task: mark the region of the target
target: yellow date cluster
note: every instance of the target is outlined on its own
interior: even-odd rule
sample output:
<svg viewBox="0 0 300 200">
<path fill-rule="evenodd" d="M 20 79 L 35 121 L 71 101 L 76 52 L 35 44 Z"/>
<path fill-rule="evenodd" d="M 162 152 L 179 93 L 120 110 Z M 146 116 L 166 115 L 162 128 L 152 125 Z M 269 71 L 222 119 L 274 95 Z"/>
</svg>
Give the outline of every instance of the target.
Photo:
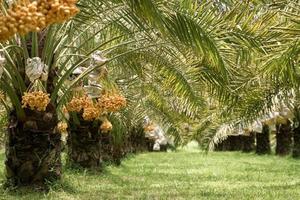
<svg viewBox="0 0 300 200">
<path fill-rule="evenodd" d="M 5 41 L 9 39 L 16 34 L 24 35 L 30 32 L 38 32 L 50 25 L 54 23 L 58 23 L 63 22 L 69 19 L 77 14 L 79 10 L 76 6 L 77 0 L 41 0 L 33 1 L 25 0 L 21 0 L 14 4 L 7 10 L 7 14 L 0 14 L 0 42 Z"/>
</svg>

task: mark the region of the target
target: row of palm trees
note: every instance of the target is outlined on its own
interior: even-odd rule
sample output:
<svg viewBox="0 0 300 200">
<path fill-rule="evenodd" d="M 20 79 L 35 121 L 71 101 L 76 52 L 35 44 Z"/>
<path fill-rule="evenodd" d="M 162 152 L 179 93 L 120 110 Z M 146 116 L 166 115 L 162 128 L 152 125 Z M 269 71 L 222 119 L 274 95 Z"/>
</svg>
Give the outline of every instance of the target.
<svg viewBox="0 0 300 200">
<path fill-rule="evenodd" d="M 293 157 L 299 157 L 299 146 L 297 138 L 298 132 L 298 102 L 299 86 L 298 82 L 299 54 L 299 16 L 299 1 L 284 1 L 282 2 L 271 2 L 268 4 L 259 4 L 253 7 L 255 17 L 247 19 L 247 27 L 245 24 L 243 28 L 249 30 L 248 36 L 253 39 L 253 46 L 251 49 L 243 48 L 245 60 L 238 60 L 243 68 L 234 69 L 236 70 L 229 86 L 233 99 L 225 102 L 225 106 L 221 103 L 221 110 L 218 104 L 215 109 L 220 113 L 215 116 L 226 116 L 221 121 L 212 124 L 205 135 L 213 139 L 209 146 L 213 149 L 213 144 L 223 140 L 229 135 L 238 134 L 241 128 L 242 132 L 257 131 L 250 126 L 254 123 L 260 123 L 261 129 L 258 133 L 263 133 L 262 128 L 264 124 L 269 126 L 276 134 L 277 143 L 276 154 L 288 154 L 294 140 Z M 266 153 L 270 152 L 269 141 L 269 134 L 261 139 L 267 138 L 267 143 L 261 143 L 266 146 L 262 151 Z M 289 111 L 288 117 L 283 109 Z M 204 136 L 200 134 L 196 137 L 200 138 Z M 256 30 L 252 32 L 252 27 L 257 28 Z M 209 118 L 213 116 L 208 113 Z M 227 131 L 223 128 L 227 126 Z M 215 115 L 216 112 L 211 112 Z M 215 131 L 216 129 L 221 131 Z"/>
<path fill-rule="evenodd" d="M 62 23 L 54 23 L 39 32 L 16 35 L 1 43 L 1 59 L 5 61 L 0 64 L 3 71 L 0 84 L 1 88 L 9 98 L 9 103 L 3 101 L 9 115 L 6 151 L 6 171 L 8 180 L 12 185 L 41 183 L 47 180 L 59 179 L 62 173 L 60 156 L 62 148 L 60 132 L 70 132 L 67 141 L 69 161 L 73 164 L 91 168 L 100 167 L 105 154 L 114 158 L 118 164 L 131 145 L 137 147 L 137 141 L 132 141 L 134 134 L 141 135 L 140 123 L 146 115 L 162 123 L 168 134 L 173 136 L 175 144 L 184 144 L 193 139 L 207 140 L 213 137 L 221 124 L 241 121 L 249 123 L 273 108 L 272 98 L 280 93 L 284 94 L 292 89 L 298 93 L 299 41 L 299 2 L 295 1 L 268 3 L 257 1 L 242 2 L 228 1 L 208 1 L 184 0 L 178 1 L 154 0 L 116 0 L 112 1 L 92 0 L 81 0 L 75 4 L 81 10 L 74 18 Z M 126 98 L 126 107 L 113 112 L 103 111 L 103 107 L 96 107 L 97 101 L 103 99 L 106 92 L 113 92 Z M 82 107 L 77 114 L 67 109 L 74 98 L 81 99 L 89 96 L 86 104 L 73 104 Z M 183 123 L 194 124 L 195 130 L 185 135 Z M 1 12 L 5 15 L 11 6 L 9 2 L 1 1 Z M 26 5 L 31 1 L 16 1 L 15 4 Z M 286 95 L 280 95 L 281 101 L 289 101 Z M 101 62 L 95 62 L 97 55 Z M 90 115 L 89 121 L 83 118 Z M 74 76 L 79 69 L 80 73 Z"/>
</svg>

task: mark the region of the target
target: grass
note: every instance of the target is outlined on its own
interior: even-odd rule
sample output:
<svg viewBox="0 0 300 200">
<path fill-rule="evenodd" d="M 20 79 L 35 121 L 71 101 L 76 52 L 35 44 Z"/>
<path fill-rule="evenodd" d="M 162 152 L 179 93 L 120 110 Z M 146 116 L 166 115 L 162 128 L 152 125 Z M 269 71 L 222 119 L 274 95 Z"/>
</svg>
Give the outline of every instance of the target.
<svg viewBox="0 0 300 200">
<path fill-rule="evenodd" d="M 300 161 L 289 158 L 284 158 L 272 156 L 257 156 L 253 154 L 231 153 L 227 152 L 223 153 L 210 153 L 207 155 L 200 152 L 178 152 L 174 153 L 150 153 L 142 154 L 126 159 L 120 167 L 107 167 L 104 173 L 94 173 L 65 169 L 64 174 L 63 181 L 52 188 L 48 194 L 23 190 L 16 192 L 10 192 L 0 189 L 0 199 L 7 200 L 25 199 L 32 200 L 51 199 L 55 200 L 62 199 L 67 200 L 76 199 L 80 200 L 107 199 L 239 199 L 277 199 L 296 199 L 300 199 Z M 4 156 L 2 152 L 0 156 L 1 163 L 0 170 L 3 173 L 3 164 Z M 4 180 L 4 175 L 0 172 L 0 179 Z"/>
</svg>

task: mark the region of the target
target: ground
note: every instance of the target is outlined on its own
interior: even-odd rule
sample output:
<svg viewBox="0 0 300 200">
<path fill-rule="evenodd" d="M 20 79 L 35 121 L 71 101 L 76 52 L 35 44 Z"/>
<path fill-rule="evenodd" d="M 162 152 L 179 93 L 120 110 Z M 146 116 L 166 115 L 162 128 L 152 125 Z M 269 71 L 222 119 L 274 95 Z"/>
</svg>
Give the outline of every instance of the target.
<svg viewBox="0 0 300 200">
<path fill-rule="evenodd" d="M 162 153 L 148 153 L 132 156 L 124 161 L 120 167 L 107 167 L 105 171 L 101 173 L 93 173 L 75 170 L 65 169 L 64 173 L 63 182 L 55 184 L 48 194 L 24 190 L 17 192 L 19 193 L 4 191 L 1 184 L 0 199 L 11 200 L 21 199 L 36 200 L 47 199 L 60 200 L 58 199 L 69 200 L 73 199 L 84 200 L 115 199 L 215 199 L 235 199 L 239 200 L 246 199 L 264 199 L 277 199 L 293 199 L 297 200 L 300 199 L 300 160 L 295 160 L 288 157 L 283 158 L 274 156 L 257 156 L 253 154 L 233 153 L 216 153 L 192 152 L 182 151 L 184 152 Z M 0 156 L 1 163 L 0 168 L 0 180 L 4 180 L 3 167 L 4 156 L 3 152 Z"/>
</svg>

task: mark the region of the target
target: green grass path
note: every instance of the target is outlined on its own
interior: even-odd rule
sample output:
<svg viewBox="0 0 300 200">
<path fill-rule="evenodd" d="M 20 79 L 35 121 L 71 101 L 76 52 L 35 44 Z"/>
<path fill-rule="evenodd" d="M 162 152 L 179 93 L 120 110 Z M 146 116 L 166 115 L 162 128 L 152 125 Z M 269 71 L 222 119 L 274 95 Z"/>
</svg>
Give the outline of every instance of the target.
<svg viewBox="0 0 300 200">
<path fill-rule="evenodd" d="M 47 194 L 24 191 L 16 193 L 8 192 L 0 188 L 0 199 L 11 200 L 19 199 L 38 200 L 44 199 L 67 200 L 75 199 L 82 200 L 115 199 L 229 199 L 235 199 L 239 200 L 246 199 L 269 199 L 300 200 L 300 160 L 294 160 L 290 158 L 283 158 L 272 156 L 257 156 L 252 154 L 232 153 L 211 153 L 207 154 L 196 152 L 178 152 L 176 153 L 152 153 L 142 154 L 129 158 L 123 162 L 120 167 L 107 167 L 104 173 L 90 173 L 82 171 L 65 170 L 64 173 L 63 181 L 55 187 Z M 0 155 L 0 180 L 4 180 L 3 167 L 4 154 Z"/>
</svg>

